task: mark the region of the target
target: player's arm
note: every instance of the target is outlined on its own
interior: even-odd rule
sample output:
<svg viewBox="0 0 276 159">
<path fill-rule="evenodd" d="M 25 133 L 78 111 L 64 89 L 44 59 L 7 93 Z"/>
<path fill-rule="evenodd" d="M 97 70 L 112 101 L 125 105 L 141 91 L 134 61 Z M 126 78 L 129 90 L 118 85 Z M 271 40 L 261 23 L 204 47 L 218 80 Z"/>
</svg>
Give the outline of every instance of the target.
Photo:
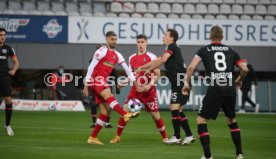
<svg viewBox="0 0 276 159">
<path fill-rule="evenodd" d="M 118 57 L 118 62 L 123 68 L 128 77 L 128 79 L 132 82 L 136 80 L 136 79 L 132 71 L 131 72 L 131 68 L 126 64 L 123 56 L 119 53 L 117 53 Z"/>
<path fill-rule="evenodd" d="M 197 55 L 196 54 L 192 61 L 188 67 L 186 73 L 185 80 L 184 84 L 185 83 L 182 91 L 183 95 L 188 95 L 190 90 L 190 88 L 189 84 L 191 81 L 191 77 L 193 74 L 195 70 L 200 63 L 201 61 L 201 57 L 200 57 Z"/>
<path fill-rule="evenodd" d="M 166 63 L 166 62 L 171 55 L 171 53 L 167 52 L 166 51 L 163 55 L 152 61 L 142 66 L 137 70 L 140 71 L 145 71 L 145 75 L 146 74 L 152 71 L 153 69 L 158 68 L 165 63 Z"/>
<path fill-rule="evenodd" d="M 238 77 L 235 82 L 236 84 L 236 86 L 240 87 L 242 84 L 243 79 L 244 79 L 249 71 L 247 66 L 245 62 L 242 60 L 241 59 L 239 63 L 239 60 L 236 64 L 240 69 L 240 73 Z"/>
<path fill-rule="evenodd" d="M 13 76 L 15 74 L 19 67 L 19 61 L 17 57 L 18 56 L 13 56 L 12 55 L 11 60 L 13 64 L 13 67 L 9 72 L 10 75 Z"/>
</svg>

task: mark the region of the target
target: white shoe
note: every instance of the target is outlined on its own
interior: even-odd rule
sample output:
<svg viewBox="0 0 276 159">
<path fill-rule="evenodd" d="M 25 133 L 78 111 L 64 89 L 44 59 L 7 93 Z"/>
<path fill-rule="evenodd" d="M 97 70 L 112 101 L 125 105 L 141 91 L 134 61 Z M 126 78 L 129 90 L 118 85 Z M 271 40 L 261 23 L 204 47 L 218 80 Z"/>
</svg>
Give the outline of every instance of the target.
<svg viewBox="0 0 276 159">
<path fill-rule="evenodd" d="M 14 136 L 14 133 L 10 125 L 6 126 L 4 126 L 9 137 L 10 136 Z"/>
<path fill-rule="evenodd" d="M 181 143 L 181 139 L 178 139 L 174 136 L 170 137 L 172 138 L 166 140 L 166 141 L 163 142 L 166 144 L 180 144 Z"/>
<path fill-rule="evenodd" d="M 203 159 L 213 159 L 212 156 L 210 158 L 206 158 L 204 155 L 200 158 Z"/>
<path fill-rule="evenodd" d="M 194 136 L 188 136 L 190 137 L 185 137 L 185 138 L 181 144 L 182 145 L 188 145 L 194 142 L 195 140 Z"/>
<path fill-rule="evenodd" d="M 246 113 L 244 109 L 240 109 L 237 113 Z"/>
<path fill-rule="evenodd" d="M 258 104 L 256 104 L 255 111 L 255 113 L 258 113 L 259 111 L 260 105 Z"/>
<path fill-rule="evenodd" d="M 243 159 L 243 155 L 241 154 L 239 154 L 236 159 Z"/>
</svg>

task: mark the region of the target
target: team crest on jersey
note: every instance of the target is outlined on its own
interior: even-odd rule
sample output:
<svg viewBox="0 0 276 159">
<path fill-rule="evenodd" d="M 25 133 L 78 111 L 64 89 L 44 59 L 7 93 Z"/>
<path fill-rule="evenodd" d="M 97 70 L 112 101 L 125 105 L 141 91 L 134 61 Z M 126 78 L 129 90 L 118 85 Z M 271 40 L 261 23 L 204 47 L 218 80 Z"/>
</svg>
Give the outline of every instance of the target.
<svg viewBox="0 0 276 159">
<path fill-rule="evenodd" d="M 5 53 L 3 54 L 7 53 L 7 49 L 2 49 L 2 53 Z"/>
<path fill-rule="evenodd" d="M 145 63 L 147 61 L 145 57 L 143 60 Z"/>
<path fill-rule="evenodd" d="M 116 59 L 116 56 L 114 54 L 113 58 Z"/>
</svg>

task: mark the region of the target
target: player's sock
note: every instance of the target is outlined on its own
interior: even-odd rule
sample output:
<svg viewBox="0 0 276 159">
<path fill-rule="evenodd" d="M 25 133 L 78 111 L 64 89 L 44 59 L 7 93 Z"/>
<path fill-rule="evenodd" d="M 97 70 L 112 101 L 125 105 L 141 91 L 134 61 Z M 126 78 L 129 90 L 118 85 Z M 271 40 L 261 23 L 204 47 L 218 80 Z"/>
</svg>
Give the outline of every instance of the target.
<svg viewBox="0 0 276 159">
<path fill-rule="evenodd" d="M 174 110 L 172 111 L 171 112 L 172 116 L 172 120 L 174 131 L 174 136 L 178 139 L 180 139 L 180 117 L 179 112 L 178 110 Z"/>
<path fill-rule="evenodd" d="M 188 119 L 183 112 L 180 112 L 180 118 L 181 116 L 180 123 L 180 124 L 183 129 L 184 130 L 187 137 L 190 136 L 192 136 L 193 135 L 189 126 Z"/>
<path fill-rule="evenodd" d="M 96 123 L 97 111 L 97 107 L 95 106 L 91 106 L 91 113 L 92 123 Z"/>
<path fill-rule="evenodd" d="M 209 133 L 207 128 L 207 124 L 199 124 L 198 127 L 198 133 L 200 140 L 202 146 L 204 151 L 204 155 L 206 158 L 210 158 L 211 157 L 210 142 L 210 138 Z"/>
<path fill-rule="evenodd" d="M 124 117 L 120 117 L 118 123 L 117 132 L 117 136 L 121 136 L 122 133 L 126 124 L 126 123 L 123 118 Z"/>
<path fill-rule="evenodd" d="M 106 123 L 110 123 L 110 116 L 108 116 L 107 121 Z"/>
<path fill-rule="evenodd" d="M 233 123 L 229 125 L 228 125 L 230 129 L 233 142 L 236 148 L 236 152 L 237 156 L 239 154 L 243 154 L 242 151 L 241 140 L 240 127 L 239 129 L 238 125 L 237 122 Z"/>
<path fill-rule="evenodd" d="M 12 103 L 10 104 L 6 104 L 5 107 L 5 112 L 6 122 L 6 126 L 10 125 L 10 123 L 12 115 L 13 110 L 12 107 Z"/>
<path fill-rule="evenodd" d="M 101 114 L 100 114 L 96 122 L 96 126 L 93 130 L 91 134 L 91 137 L 96 138 L 98 134 L 102 128 L 105 124 L 105 123 L 107 120 L 108 116 Z"/>
<path fill-rule="evenodd" d="M 162 139 L 166 139 L 167 137 L 165 126 L 163 121 L 161 117 L 159 120 L 155 121 L 156 126 L 160 133 L 162 137 Z"/>
<path fill-rule="evenodd" d="M 116 97 L 111 96 L 106 99 L 106 103 L 108 104 L 111 109 L 113 109 L 122 116 L 125 116 L 123 115 L 127 114 L 121 107 L 120 105 L 115 98 Z"/>
</svg>

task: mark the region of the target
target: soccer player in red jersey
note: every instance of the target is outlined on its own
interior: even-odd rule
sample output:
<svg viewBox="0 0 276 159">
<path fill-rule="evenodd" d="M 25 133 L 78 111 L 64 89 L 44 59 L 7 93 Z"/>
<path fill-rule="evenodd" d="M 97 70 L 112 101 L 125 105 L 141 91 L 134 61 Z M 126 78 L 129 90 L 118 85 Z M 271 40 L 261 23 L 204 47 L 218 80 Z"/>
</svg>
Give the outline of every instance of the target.
<svg viewBox="0 0 276 159">
<path fill-rule="evenodd" d="M 92 60 L 89 66 L 85 79 L 86 83 L 83 91 L 84 95 L 88 96 L 88 89 L 90 88 L 95 97 L 96 103 L 99 105 L 101 114 L 99 116 L 97 120 L 96 125 L 91 134 L 87 142 L 87 143 L 92 144 L 97 144 L 102 145 L 103 143 L 96 137 L 106 122 L 108 118 L 108 112 L 109 108 L 113 109 L 122 116 L 124 122 L 129 122 L 130 118 L 138 116 L 140 112 L 133 113 L 127 112 L 123 110 L 111 92 L 110 88 L 108 84 L 108 77 L 113 69 L 117 63 L 121 65 L 124 69 L 130 81 L 134 81 L 135 77 L 125 62 L 124 57 L 118 52 L 115 49 L 117 42 L 117 35 L 112 31 L 106 32 L 106 46 L 101 47 L 96 51 Z"/>
<path fill-rule="evenodd" d="M 150 73 L 152 74 L 145 77 L 143 72 L 141 71 L 137 76 L 136 85 L 131 87 L 130 93 L 129 94 L 125 102 L 124 109 L 125 111 L 129 110 L 127 105 L 128 101 L 134 98 L 138 99 L 144 104 L 146 112 L 150 112 L 150 113 L 152 117 L 155 122 L 156 126 L 160 133 L 162 137 L 162 138 L 164 142 L 167 138 L 165 127 L 164 123 L 160 115 L 158 108 L 158 101 L 156 93 L 156 86 L 154 85 L 157 81 L 160 76 L 160 70 L 161 69 L 157 68 Z M 155 59 L 156 59 L 156 55 L 148 51 L 147 50 L 147 36 L 141 34 L 137 36 L 137 46 L 138 52 L 129 57 L 129 63 L 130 67 L 133 72 L 138 68 L 143 65 Z M 116 137 L 111 140 L 110 143 L 119 143 L 120 141 L 120 137 L 126 125 L 126 123 L 122 117 L 121 116 L 118 122 L 118 125 Z"/>
</svg>

